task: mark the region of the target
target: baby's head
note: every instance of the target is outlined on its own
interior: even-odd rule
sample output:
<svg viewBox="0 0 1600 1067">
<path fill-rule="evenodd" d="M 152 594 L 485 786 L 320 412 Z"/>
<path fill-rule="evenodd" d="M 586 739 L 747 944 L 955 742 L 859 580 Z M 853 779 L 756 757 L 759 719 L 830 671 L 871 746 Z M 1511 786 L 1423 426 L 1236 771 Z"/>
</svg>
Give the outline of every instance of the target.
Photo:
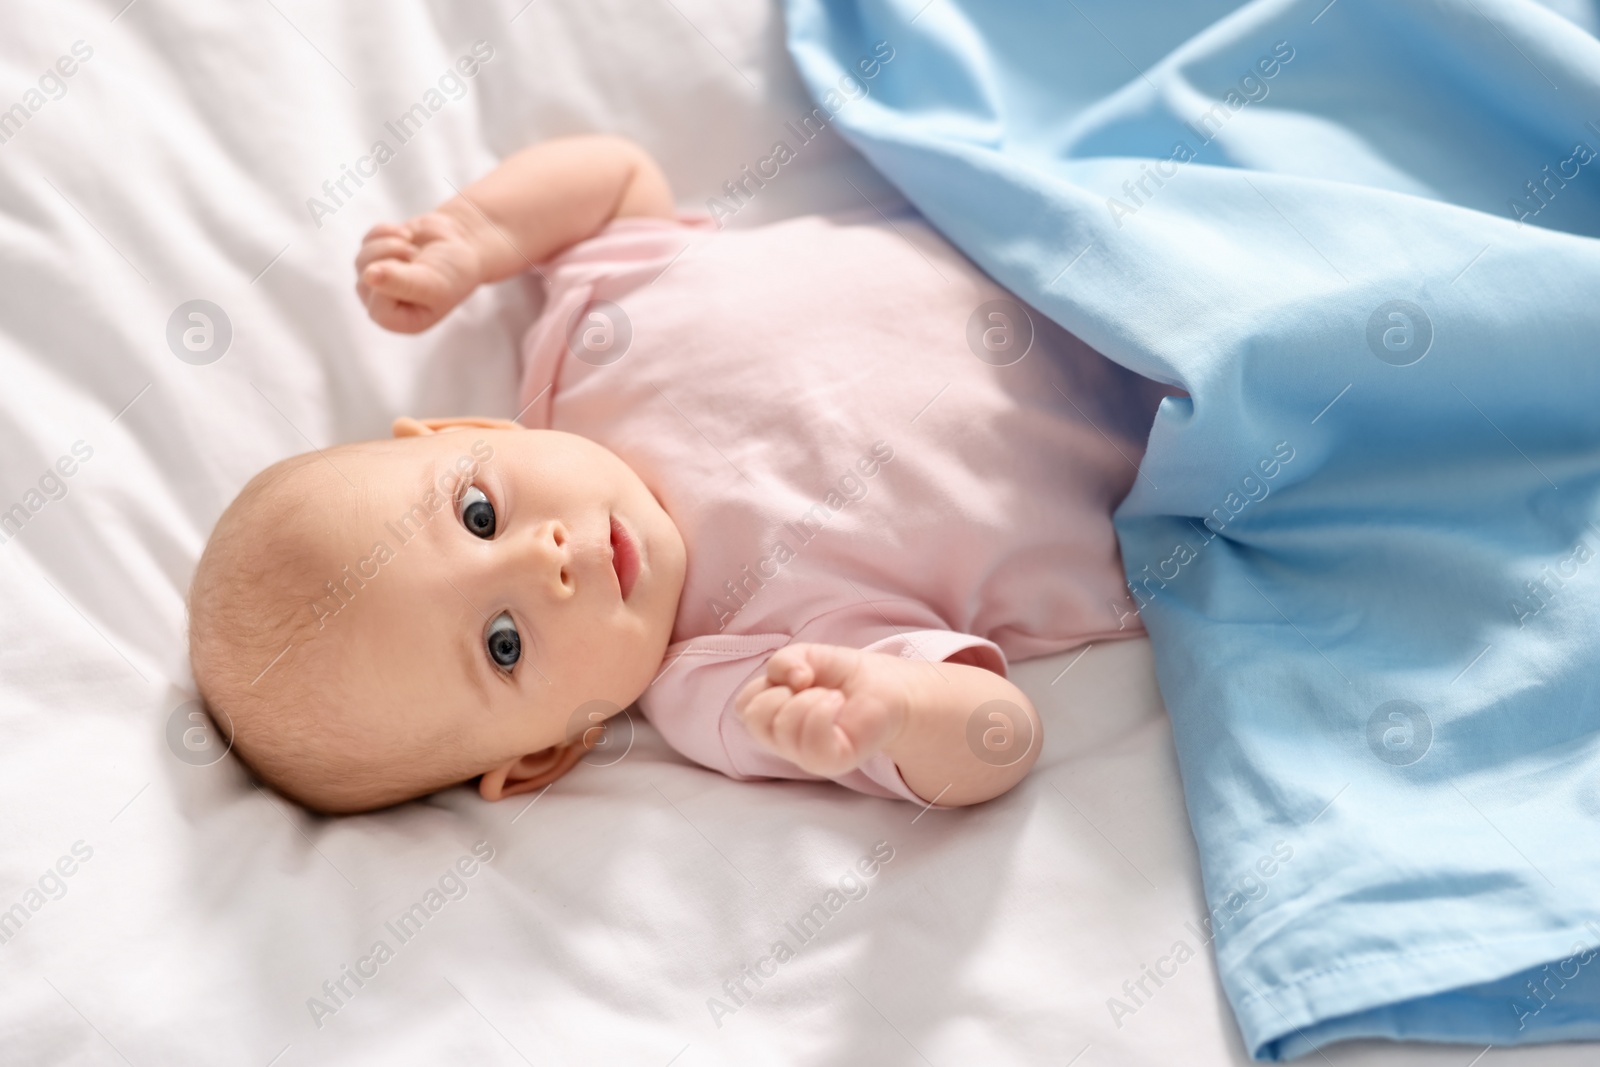
<svg viewBox="0 0 1600 1067">
<path fill-rule="evenodd" d="M 488 800 L 544 786 L 584 754 L 582 732 L 595 723 L 589 708 L 625 708 L 645 690 L 660 665 L 672 631 L 685 573 L 685 548 L 675 525 L 636 473 L 608 449 L 582 437 L 494 420 L 401 421 L 393 439 L 349 445 L 286 459 L 255 477 L 220 518 L 198 566 L 190 595 L 190 651 L 196 686 L 235 750 L 264 781 L 308 807 L 327 812 L 369 811 L 480 776 L 480 791 Z"/>
</svg>

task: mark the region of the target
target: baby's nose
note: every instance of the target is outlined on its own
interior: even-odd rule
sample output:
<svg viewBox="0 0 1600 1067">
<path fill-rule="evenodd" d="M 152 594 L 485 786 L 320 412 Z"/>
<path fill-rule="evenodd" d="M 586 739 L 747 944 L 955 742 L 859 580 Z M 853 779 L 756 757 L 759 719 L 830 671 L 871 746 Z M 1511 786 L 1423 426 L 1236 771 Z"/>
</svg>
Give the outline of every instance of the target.
<svg viewBox="0 0 1600 1067">
<path fill-rule="evenodd" d="M 558 520 L 552 519 L 537 524 L 529 530 L 519 546 L 522 563 L 533 578 L 538 589 L 554 599 L 566 599 L 576 592 L 573 573 L 570 531 Z"/>
</svg>

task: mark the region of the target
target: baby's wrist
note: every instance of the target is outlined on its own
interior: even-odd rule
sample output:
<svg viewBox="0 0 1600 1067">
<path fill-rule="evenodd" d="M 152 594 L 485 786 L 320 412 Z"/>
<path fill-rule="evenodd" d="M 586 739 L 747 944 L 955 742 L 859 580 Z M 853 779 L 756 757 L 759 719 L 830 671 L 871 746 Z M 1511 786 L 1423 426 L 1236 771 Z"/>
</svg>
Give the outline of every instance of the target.
<svg viewBox="0 0 1600 1067">
<path fill-rule="evenodd" d="M 921 660 L 904 662 L 911 678 L 904 724 L 894 743 L 884 746 L 907 786 L 923 800 L 955 807 L 980 802 L 1005 792 L 1026 774 L 1038 756 L 1043 728 L 1027 696 L 1002 675 L 977 665 L 947 659 L 936 664 Z M 975 717 L 982 715 L 982 722 L 1006 727 L 1004 749 L 992 751 L 986 735 L 981 754 L 974 746 L 972 731 Z"/>
<path fill-rule="evenodd" d="M 915 732 L 920 706 L 926 699 L 924 673 L 933 674 L 931 665 L 881 653 L 868 653 L 879 661 L 872 666 L 884 674 L 882 697 L 889 706 L 892 726 L 881 751 L 893 758 L 897 749 L 906 745 Z"/>
<path fill-rule="evenodd" d="M 436 208 L 436 213 L 452 220 L 458 228 L 462 242 L 473 251 L 478 274 L 474 281 L 475 285 L 487 284 L 507 277 L 524 268 L 514 265 L 501 269 L 500 261 L 511 255 L 521 264 L 520 258 L 514 256 L 505 239 L 480 209 L 459 195 Z"/>
</svg>

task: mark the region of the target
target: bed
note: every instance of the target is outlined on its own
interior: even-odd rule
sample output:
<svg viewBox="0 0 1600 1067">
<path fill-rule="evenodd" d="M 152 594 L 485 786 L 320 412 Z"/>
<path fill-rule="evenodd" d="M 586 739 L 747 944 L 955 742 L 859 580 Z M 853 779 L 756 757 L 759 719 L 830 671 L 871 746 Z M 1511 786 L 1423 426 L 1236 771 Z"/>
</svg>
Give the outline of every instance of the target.
<svg viewBox="0 0 1600 1067">
<path fill-rule="evenodd" d="M 487 805 L 465 788 L 371 816 L 314 817 L 254 785 L 197 715 L 184 657 L 184 590 L 211 523 L 251 473 L 286 454 L 383 433 L 397 414 L 511 413 L 517 340 L 537 312 L 538 290 L 524 278 L 479 293 L 441 327 L 413 339 L 380 332 L 353 299 L 350 260 L 365 227 L 429 207 L 529 140 L 592 129 L 630 134 L 662 160 L 686 209 L 704 210 L 809 104 L 787 56 L 777 6 L 757 0 L 547 0 L 326 7 L 284 0 L 225 7 L 72 2 L 18 8 L 0 52 L 0 355 L 5 371 L 0 424 L 0 785 L 8 818 L 0 881 L 0 1059 L 14 1064 L 635 1063 L 1202 1065 L 1248 1063 L 1196 921 L 1205 910 L 1171 737 L 1145 640 L 1097 645 L 1016 668 L 1047 723 L 1044 757 L 1021 787 L 976 810 L 926 810 L 813 784 L 732 782 L 676 756 L 637 714 L 619 723 L 589 763 L 535 797 Z M 740 227 L 811 211 L 893 207 L 897 195 L 832 132 L 817 138 L 726 222 Z M 1592 1045 L 1516 1050 L 1367 1043 L 1339 1045 L 1315 1057 L 1341 1066 L 1592 1063 Z"/>
</svg>

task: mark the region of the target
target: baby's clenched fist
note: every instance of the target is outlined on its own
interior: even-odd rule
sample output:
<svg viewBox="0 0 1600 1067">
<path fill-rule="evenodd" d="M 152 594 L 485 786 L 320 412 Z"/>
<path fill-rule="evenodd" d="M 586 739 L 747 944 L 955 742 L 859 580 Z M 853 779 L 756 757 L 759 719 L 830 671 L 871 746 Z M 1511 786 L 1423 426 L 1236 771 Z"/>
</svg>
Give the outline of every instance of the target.
<svg viewBox="0 0 1600 1067">
<path fill-rule="evenodd" d="M 357 293 L 374 321 L 390 330 L 412 334 L 429 328 L 473 292 L 482 279 L 482 260 L 468 227 L 452 215 L 436 212 L 416 217 L 401 224 L 378 224 L 365 237 L 355 262 L 358 278 Z"/>
<path fill-rule="evenodd" d="M 908 713 L 908 688 L 904 663 L 895 657 L 838 646 L 800 643 L 783 647 L 770 657 L 763 672 L 738 694 L 734 707 L 748 730 L 763 746 L 805 770 L 824 777 L 837 777 L 853 770 L 892 743 L 904 727 Z"/>
</svg>

